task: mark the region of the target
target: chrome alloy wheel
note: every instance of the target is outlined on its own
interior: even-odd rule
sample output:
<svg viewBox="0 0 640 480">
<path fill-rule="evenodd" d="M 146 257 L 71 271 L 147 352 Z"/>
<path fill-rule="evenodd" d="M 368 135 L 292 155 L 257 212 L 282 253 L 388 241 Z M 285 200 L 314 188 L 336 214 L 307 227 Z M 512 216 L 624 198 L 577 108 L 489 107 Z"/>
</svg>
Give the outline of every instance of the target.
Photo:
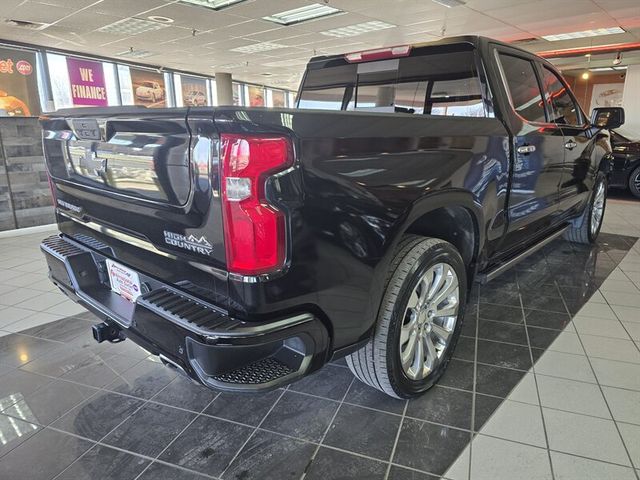
<svg viewBox="0 0 640 480">
<path fill-rule="evenodd" d="M 605 185 L 602 181 L 597 184 L 592 207 L 590 230 L 593 238 L 596 235 L 600 226 L 604 212 L 605 202 L 606 196 L 605 189 Z"/>
<path fill-rule="evenodd" d="M 454 270 L 448 263 L 438 263 L 428 269 L 418 282 L 411 295 L 404 315 L 400 336 L 400 352 L 402 368 L 407 376 L 414 381 L 423 379 L 436 369 L 452 339 L 458 318 L 460 300 L 459 295 L 460 291 L 458 278 Z"/>
<path fill-rule="evenodd" d="M 637 191 L 640 191 L 640 173 L 639 173 L 634 177 L 633 182 L 635 187 Z"/>
</svg>

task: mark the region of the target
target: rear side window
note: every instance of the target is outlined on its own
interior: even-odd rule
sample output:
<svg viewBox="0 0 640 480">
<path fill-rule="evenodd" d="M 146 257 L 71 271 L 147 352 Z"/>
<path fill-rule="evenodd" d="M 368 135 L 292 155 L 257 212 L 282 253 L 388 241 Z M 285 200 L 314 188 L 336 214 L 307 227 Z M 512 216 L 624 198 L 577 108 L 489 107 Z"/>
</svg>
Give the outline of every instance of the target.
<svg viewBox="0 0 640 480">
<path fill-rule="evenodd" d="M 546 122 L 545 111 L 542 96 L 535 72 L 533 63 L 528 60 L 518 57 L 502 53 L 499 53 L 500 62 L 513 108 L 523 118 L 528 121 L 541 123 Z"/>
<path fill-rule="evenodd" d="M 545 92 L 545 97 L 549 111 L 552 115 L 551 121 L 557 124 L 578 126 L 582 124 L 579 108 L 565 85 L 556 74 L 546 67 L 543 67 L 543 84 Z"/>
<path fill-rule="evenodd" d="M 489 116 L 485 107 L 480 79 L 477 72 L 475 53 L 472 47 L 467 45 L 427 48 L 409 57 L 308 69 L 302 88 L 298 108 L 344 109 L 349 110 L 478 117 Z"/>
</svg>

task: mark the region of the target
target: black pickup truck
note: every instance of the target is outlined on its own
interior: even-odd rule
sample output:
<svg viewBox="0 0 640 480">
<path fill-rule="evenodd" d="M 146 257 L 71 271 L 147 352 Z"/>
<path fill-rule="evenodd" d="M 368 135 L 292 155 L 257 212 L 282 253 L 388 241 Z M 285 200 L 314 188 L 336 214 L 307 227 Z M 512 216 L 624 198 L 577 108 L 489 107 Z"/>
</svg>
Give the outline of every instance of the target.
<svg viewBox="0 0 640 480">
<path fill-rule="evenodd" d="M 42 242 L 52 280 L 69 296 L 105 321 L 93 327 L 96 341 L 130 339 L 161 358 L 165 364 L 212 388 L 249 392 L 279 387 L 313 373 L 328 362 L 343 356 L 358 379 L 392 396 L 406 398 L 420 394 L 434 384 L 446 368 L 460 333 L 472 283 L 486 282 L 560 235 L 579 243 L 594 243 L 603 220 L 611 148 L 608 130 L 625 121 L 622 109 L 601 109 L 590 122 L 557 70 L 544 60 L 512 46 L 480 37 L 458 37 L 428 44 L 314 58 L 309 62 L 298 96 L 297 109 L 270 109 L 237 107 L 153 109 L 131 107 L 58 111 L 42 118 L 43 140 L 60 233 Z"/>
</svg>

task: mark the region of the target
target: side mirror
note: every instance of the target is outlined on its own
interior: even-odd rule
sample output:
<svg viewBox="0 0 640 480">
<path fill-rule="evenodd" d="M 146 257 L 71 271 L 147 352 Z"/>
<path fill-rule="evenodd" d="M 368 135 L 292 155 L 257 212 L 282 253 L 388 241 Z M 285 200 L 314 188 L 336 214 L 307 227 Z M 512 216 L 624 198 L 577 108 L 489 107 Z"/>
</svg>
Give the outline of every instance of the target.
<svg viewBox="0 0 640 480">
<path fill-rule="evenodd" d="M 625 123 L 625 113 L 624 108 L 618 107 L 604 107 L 602 108 L 594 108 L 591 117 L 591 123 L 597 127 L 607 129 L 616 129 Z"/>
</svg>

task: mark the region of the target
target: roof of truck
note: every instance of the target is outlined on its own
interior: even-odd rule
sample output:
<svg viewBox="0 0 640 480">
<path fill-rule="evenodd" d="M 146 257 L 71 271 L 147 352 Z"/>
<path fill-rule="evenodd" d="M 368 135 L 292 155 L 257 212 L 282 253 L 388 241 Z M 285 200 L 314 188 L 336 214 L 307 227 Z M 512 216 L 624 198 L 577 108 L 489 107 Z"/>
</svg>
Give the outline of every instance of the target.
<svg viewBox="0 0 640 480">
<path fill-rule="evenodd" d="M 410 44 L 406 44 L 413 49 L 446 45 L 465 44 L 469 44 L 478 47 L 491 43 L 507 46 L 514 48 L 520 49 L 519 47 L 487 37 L 475 35 L 465 35 L 461 36 L 456 36 L 448 37 L 433 41 Z M 330 60 L 344 59 L 346 55 L 353 52 L 344 52 L 343 54 L 325 55 L 312 57 L 308 63 L 323 62 Z M 378 49 L 370 49 L 374 51 Z M 390 48 L 394 46 L 387 46 Z"/>
</svg>

